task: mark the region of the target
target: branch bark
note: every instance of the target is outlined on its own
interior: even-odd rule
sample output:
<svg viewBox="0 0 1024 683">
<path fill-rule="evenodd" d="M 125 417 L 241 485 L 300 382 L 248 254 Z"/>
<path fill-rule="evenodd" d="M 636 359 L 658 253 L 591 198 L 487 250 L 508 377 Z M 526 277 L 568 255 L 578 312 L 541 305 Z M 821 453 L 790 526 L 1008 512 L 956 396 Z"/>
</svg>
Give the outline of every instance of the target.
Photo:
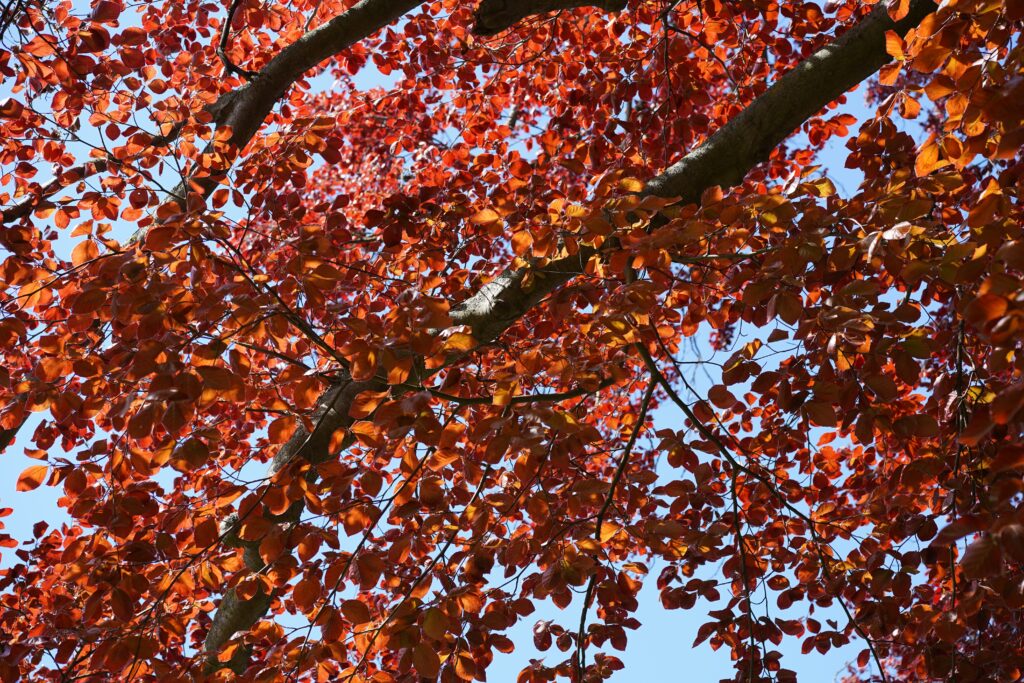
<svg viewBox="0 0 1024 683">
<path fill-rule="evenodd" d="M 684 203 L 697 202 L 705 188 L 716 186 L 731 187 L 739 183 L 750 169 L 767 159 L 774 148 L 817 112 L 892 60 L 885 47 L 885 33 L 891 30 L 902 36 L 938 8 L 931 0 L 913 0 L 907 15 L 900 22 L 893 22 L 888 13 L 886 0 L 880 0 L 871 13 L 833 42 L 817 51 L 775 82 L 770 88 L 700 146 L 647 184 L 645 193 L 666 197 L 680 197 Z"/>
<path fill-rule="evenodd" d="M 231 126 L 232 142 L 240 149 L 250 141 L 275 104 L 295 81 L 322 62 L 395 21 L 422 3 L 422 0 L 362 0 L 345 12 L 314 30 L 307 33 L 279 53 L 247 83 L 221 97 L 215 106 L 221 113 L 217 124 Z"/>
<path fill-rule="evenodd" d="M 642 194 L 681 198 L 686 203 L 698 202 L 704 190 L 717 185 L 725 188 L 737 185 L 754 166 L 765 160 L 775 146 L 798 129 L 805 120 L 876 71 L 891 59 L 885 49 L 885 32 L 892 30 L 903 35 L 938 7 L 929 0 L 912 0 L 909 14 L 899 22 L 892 22 L 883 1 L 863 20 L 773 84 L 767 91 L 693 152 L 645 184 Z M 482 343 L 493 341 L 546 297 L 580 273 L 596 250 L 587 247 L 577 254 L 553 261 L 540 268 L 508 269 L 470 297 L 454 306 L 450 313 L 454 325 L 468 325 L 474 337 Z M 297 456 L 317 463 L 337 455 L 327 451 L 332 433 L 353 423 L 348 414 L 353 400 L 360 392 L 387 386 L 382 377 L 363 382 L 343 381 L 329 388 L 318 401 L 317 426 L 312 434 L 300 429 L 274 458 L 273 472 Z M 252 625 L 262 616 L 270 602 L 264 595 L 255 598 L 261 602 L 252 606 L 228 591 L 217 613 L 205 644 L 206 655 L 215 661 L 217 651 L 233 634 Z M 523 285 L 526 274 L 532 273 L 530 286 Z M 544 3 L 528 3 L 533 9 Z"/>
<path fill-rule="evenodd" d="M 230 126 L 232 133 L 231 141 L 240 150 L 250 141 L 277 102 L 294 82 L 320 63 L 388 25 L 421 4 L 422 0 L 362 0 L 347 11 L 305 35 L 278 53 L 258 74 L 241 70 L 227 59 L 225 50 L 230 23 L 238 3 L 232 3 L 217 49 L 228 70 L 241 74 L 250 81 L 220 96 L 209 108 L 218 127 Z M 0 222 L 7 224 L 23 218 L 64 187 L 106 170 L 109 165 L 108 160 L 93 160 L 67 169 L 41 188 L 40 192 L 0 212 Z M 188 185 L 184 180 L 174 189 L 174 197 L 184 209 Z M 195 181 L 206 193 L 213 189 L 219 181 L 219 177 L 207 177 Z M 180 130 L 180 124 L 171 135 L 156 137 L 154 145 L 167 144 L 175 138 Z M 131 240 L 137 240 L 142 234 L 136 233 Z M 224 167 L 222 174 L 230 170 Z"/>
</svg>

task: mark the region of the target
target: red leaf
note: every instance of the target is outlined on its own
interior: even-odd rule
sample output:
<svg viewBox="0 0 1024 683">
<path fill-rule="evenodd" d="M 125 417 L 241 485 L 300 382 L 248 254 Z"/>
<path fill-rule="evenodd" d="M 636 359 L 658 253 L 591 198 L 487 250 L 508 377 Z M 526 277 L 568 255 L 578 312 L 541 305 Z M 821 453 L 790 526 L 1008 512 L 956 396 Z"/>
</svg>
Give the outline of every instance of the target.
<svg viewBox="0 0 1024 683">
<path fill-rule="evenodd" d="M 431 646 L 422 643 L 413 648 L 413 660 L 418 674 L 422 677 L 433 679 L 436 678 L 440 670 L 440 659 L 437 653 Z"/>
<path fill-rule="evenodd" d="M 370 622 L 372 619 L 369 609 L 362 601 L 352 599 L 344 601 L 341 605 L 341 610 L 345 617 L 354 625 L 358 625 Z"/>
<path fill-rule="evenodd" d="M 91 18 L 94 21 L 102 23 L 116 21 L 123 10 L 121 3 L 113 0 L 99 0 L 94 7 Z"/>
<path fill-rule="evenodd" d="M 999 573 L 1001 562 L 1001 551 L 995 540 L 991 535 L 986 534 L 969 545 L 960 561 L 964 574 L 968 578 L 981 578 Z"/>
<path fill-rule="evenodd" d="M 300 581 L 293 590 L 292 595 L 293 599 L 301 611 L 306 612 L 311 611 L 321 594 L 322 588 L 320 581 L 313 577 L 307 577 Z"/>
<path fill-rule="evenodd" d="M 0 118 L 6 118 L 15 119 L 20 117 L 24 110 L 24 106 L 18 101 L 8 97 L 1 101 L 0 102 Z"/>
</svg>

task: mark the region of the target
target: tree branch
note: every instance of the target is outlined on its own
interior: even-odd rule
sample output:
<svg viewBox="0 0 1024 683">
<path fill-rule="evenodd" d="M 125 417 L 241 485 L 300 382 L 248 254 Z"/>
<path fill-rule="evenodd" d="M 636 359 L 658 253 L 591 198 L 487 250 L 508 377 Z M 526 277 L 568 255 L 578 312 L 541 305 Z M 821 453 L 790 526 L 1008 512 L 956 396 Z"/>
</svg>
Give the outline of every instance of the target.
<svg viewBox="0 0 1024 683">
<path fill-rule="evenodd" d="M 232 0 L 226 19 L 221 29 L 220 39 L 217 50 L 217 53 L 228 72 L 236 74 L 247 80 L 251 80 L 257 73 L 244 69 L 233 63 L 227 55 L 227 50 L 231 27 L 236 12 L 242 0 Z"/>
<path fill-rule="evenodd" d="M 315 66 L 392 23 L 409 11 L 421 4 L 422 0 L 362 0 L 347 11 L 314 30 L 307 33 L 273 57 L 265 67 L 253 75 L 247 83 L 222 95 L 208 109 L 214 114 L 214 122 L 217 127 L 229 126 L 231 133 L 230 142 L 240 150 L 248 144 L 278 101 L 298 79 Z M 213 190 L 230 168 L 229 164 L 202 178 L 185 178 L 173 189 L 171 199 L 185 209 L 189 191 L 198 189 L 203 197 Z M 146 232 L 139 230 L 128 241 L 135 242 L 142 238 Z M 221 39 L 222 47 L 225 41 L 226 32 Z"/>
<path fill-rule="evenodd" d="M 638 436 L 643 428 L 651 399 L 657 383 L 652 377 L 649 382 L 641 401 L 639 413 L 636 423 L 618 463 L 612 479 L 609 484 L 609 491 L 595 519 L 595 539 L 599 547 L 602 540 L 602 529 L 605 517 L 614 500 L 617 487 L 627 466 Z M 586 668 L 586 620 L 597 581 L 597 569 L 589 579 L 582 606 L 579 629 L 577 633 L 577 650 L 575 659 L 576 681 L 583 681 Z"/>
<path fill-rule="evenodd" d="M 421 4 L 422 0 L 362 0 L 345 12 L 314 30 L 307 33 L 279 53 L 248 83 L 222 96 L 216 104 L 223 113 L 217 124 L 230 126 L 232 131 L 231 141 L 240 149 L 248 143 L 273 107 L 293 83 L 322 62 L 395 21 L 409 11 Z"/>
<path fill-rule="evenodd" d="M 9 225 L 27 216 L 36 208 L 42 205 L 45 201 L 64 188 L 94 175 L 104 172 L 108 167 L 108 162 L 104 160 L 92 160 L 63 170 L 51 180 L 41 187 L 38 193 L 26 197 L 21 201 L 0 211 L 0 224 Z"/>
<path fill-rule="evenodd" d="M 25 197 L 19 202 L 0 211 L 0 225 L 8 225 L 27 216 L 35 209 L 45 205 L 47 199 L 66 187 L 106 171 L 111 166 L 123 166 L 125 161 L 109 156 L 104 158 L 90 160 L 65 169 L 40 188 L 39 192 Z M 184 125 L 184 121 L 174 124 L 167 133 L 156 136 L 148 143 L 148 147 L 159 147 L 168 145 L 177 139 Z"/>
<path fill-rule="evenodd" d="M 774 148 L 795 131 L 809 118 L 892 60 L 885 47 L 885 33 L 891 30 L 902 36 L 938 8 L 932 0 L 912 0 L 908 14 L 900 22 L 893 22 L 888 13 L 887 1 L 881 0 L 872 12 L 830 44 L 820 49 L 774 83 L 738 115 L 687 156 L 647 183 L 644 193 L 665 197 L 678 197 L 688 203 L 697 202 L 705 189 L 715 186 L 731 187 L 741 182 L 749 170 L 767 159 Z"/>
<path fill-rule="evenodd" d="M 681 198 L 685 202 L 697 202 L 704 191 L 712 186 L 732 187 L 807 119 L 891 59 L 885 49 L 885 31 L 894 30 L 902 36 L 937 7 L 931 0 L 912 0 L 910 12 L 902 22 L 893 23 L 882 2 L 861 22 L 778 81 L 696 150 L 646 184 L 642 194 Z M 381 0 L 365 0 L 340 17 L 304 37 L 273 60 L 254 81 L 241 88 L 225 122 L 232 126 L 236 144 L 248 140 L 272 105 L 295 76 L 345 45 L 358 31 L 335 23 L 352 14 L 351 24 L 366 32 L 382 27 L 385 15 L 396 17 L 418 3 L 407 1 L 392 3 Z M 494 340 L 546 297 L 581 272 L 596 250 L 588 247 L 536 269 L 528 267 L 506 270 L 470 297 L 454 306 L 449 313 L 454 325 L 468 325 L 474 338 L 483 344 Z M 281 448 L 271 467 L 275 472 L 296 456 L 317 463 L 337 455 L 328 451 L 331 435 L 354 422 L 348 412 L 355 397 L 364 390 L 379 390 L 388 385 L 382 377 L 364 381 L 345 380 L 330 387 L 318 402 L 318 425 L 311 434 L 301 429 Z M 220 646 L 237 631 L 247 628 L 260 617 L 259 606 L 242 608 L 236 600 L 216 613 L 211 631 L 219 635 L 206 641 L 206 653 L 214 658 Z M 334 48 L 315 45 L 317 33 Z M 278 93 L 273 99 L 257 97 L 256 92 Z M 422 382 L 424 375 L 410 378 L 410 382 Z"/>
</svg>

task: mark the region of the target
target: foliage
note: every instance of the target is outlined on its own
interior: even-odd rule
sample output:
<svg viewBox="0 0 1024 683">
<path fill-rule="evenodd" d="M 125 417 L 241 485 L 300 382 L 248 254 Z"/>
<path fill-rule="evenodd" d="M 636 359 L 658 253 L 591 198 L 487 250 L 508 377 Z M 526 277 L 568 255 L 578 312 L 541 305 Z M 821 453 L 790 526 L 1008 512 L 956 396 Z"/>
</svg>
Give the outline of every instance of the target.
<svg viewBox="0 0 1024 683">
<path fill-rule="evenodd" d="M 9 0 L 2 17 L 0 132 L 0 352 L 0 448 L 18 440 L 39 463 L 19 474 L 18 490 L 57 486 L 71 524 L 38 523 L 28 544 L 0 534 L 9 568 L 0 571 L 0 680 L 480 681 L 495 654 L 515 648 L 505 631 L 546 599 L 568 609 L 565 624 L 539 622 L 534 642 L 550 656 L 522 671 L 519 682 L 602 680 L 616 672 L 643 582 L 656 582 L 665 609 L 692 609 L 722 599 L 694 640 L 731 649 L 739 681 L 794 679 L 775 647 L 786 637 L 801 639 L 804 652 L 862 643 L 851 677 L 870 680 L 1018 681 L 1024 670 L 1023 220 L 1024 79 L 1021 0 L 782 3 L 771 0 L 482 0 L 304 0 L 257 2 Z M 814 164 L 826 142 L 847 135 L 848 166 L 864 174 L 859 189 L 842 193 Z M 834 108 L 862 80 L 878 112 L 862 122 Z M 362 89 L 357 78 L 375 69 L 395 85 Z M 715 377 L 707 392 L 692 384 L 692 367 Z M 839 608 L 842 620 L 818 619 L 814 610 Z M 32 434 L 23 426 L 31 412 L 45 415 Z"/>
</svg>

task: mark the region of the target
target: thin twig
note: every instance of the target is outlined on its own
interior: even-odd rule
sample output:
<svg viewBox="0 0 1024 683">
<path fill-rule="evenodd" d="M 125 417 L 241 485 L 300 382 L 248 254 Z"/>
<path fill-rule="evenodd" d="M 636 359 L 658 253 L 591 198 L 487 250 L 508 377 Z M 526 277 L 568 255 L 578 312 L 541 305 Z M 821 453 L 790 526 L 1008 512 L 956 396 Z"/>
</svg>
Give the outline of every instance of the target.
<svg viewBox="0 0 1024 683">
<path fill-rule="evenodd" d="M 257 72 L 247 70 L 238 66 L 231 61 L 227 54 L 228 41 L 234 16 L 242 0 L 232 0 L 231 4 L 228 10 L 227 18 L 222 26 L 219 44 L 217 48 L 217 53 L 227 71 L 237 75 L 246 80 L 250 80 L 258 75 Z"/>
<path fill-rule="evenodd" d="M 637 422 L 626 445 L 609 486 L 609 490 L 604 502 L 595 519 L 595 538 L 599 545 L 601 541 L 601 533 L 605 516 L 613 501 L 617 487 L 629 462 L 630 456 L 639 434 L 643 427 L 651 399 L 657 382 L 652 379 L 649 383 L 641 401 Z M 595 573 L 591 575 L 585 595 L 577 635 L 576 680 L 581 683 L 586 667 L 586 639 L 585 635 L 587 615 L 596 585 L 598 573 L 595 569 Z"/>
</svg>

